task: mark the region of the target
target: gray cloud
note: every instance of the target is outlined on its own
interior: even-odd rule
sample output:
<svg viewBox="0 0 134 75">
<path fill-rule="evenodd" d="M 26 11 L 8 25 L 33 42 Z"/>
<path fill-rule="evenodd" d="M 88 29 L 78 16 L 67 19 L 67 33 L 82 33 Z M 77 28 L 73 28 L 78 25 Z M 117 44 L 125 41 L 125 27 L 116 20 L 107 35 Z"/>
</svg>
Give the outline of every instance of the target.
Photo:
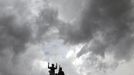
<svg viewBox="0 0 134 75">
<path fill-rule="evenodd" d="M 132 0 L 87 0 L 87 4 L 83 10 L 82 14 L 79 16 L 78 21 L 72 25 L 64 25 L 61 29 L 62 38 L 68 43 L 72 45 L 81 44 L 85 44 L 78 54 L 77 53 L 77 57 L 82 57 L 82 55 L 86 55 L 88 53 L 94 54 L 91 56 L 87 56 L 87 58 L 96 58 L 96 60 L 88 59 L 84 61 L 88 63 L 84 63 L 82 66 L 86 65 L 90 66 L 88 62 L 95 62 L 97 63 L 91 65 L 98 65 L 96 69 L 106 70 L 109 68 L 113 67 L 115 68 L 119 64 L 118 61 L 119 61 L 122 60 L 131 60 L 133 57 L 133 47 L 134 43 L 133 34 L 133 11 L 133 5 Z M 100 62 L 98 58 L 95 57 L 101 56 L 104 60 L 105 58 L 107 53 L 110 53 L 114 58 L 117 62 L 115 62 L 112 64 L 105 63 L 101 61 Z M 85 69 L 89 69 L 88 67 Z"/>
<path fill-rule="evenodd" d="M 42 39 L 44 39 L 45 34 L 49 34 L 49 32 L 48 32 L 52 27 L 56 27 L 60 32 L 58 36 L 62 38 L 66 43 L 70 43 L 71 45 L 84 43 L 85 45 L 78 54 L 78 58 L 86 53 L 90 52 L 92 53 L 95 60 L 90 59 L 89 55 L 89 60 L 98 62 L 98 59 L 96 59 L 96 55 L 101 55 L 99 56 L 105 57 L 105 53 L 108 52 L 113 52 L 116 59 L 130 59 L 131 56 L 132 58 L 133 50 L 133 38 L 132 34 L 133 32 L 132 19 L 131 15 L 132 11 L 131 1 L 129 0 L 102 0 L 96 1 L 98 0 L 93 0 L 87 1 L 87 4 L 83 10 L 82 15 L 80 15 L 78 20 L 79 21 L 74 24 L 65 23 L 57 19 L 58 15 L 58 11 L 50 7 L 49 6 L 43 9 L 39 10 L 39 14 L 31 18 L 35 18 L 33 19 L 29 19 L 29 15 L 31 17 L 31 11 L 29 6 L 26 5 L 30 3 L 24 2 L 13 0 L 13 3 L 8 3 L 9 0 L 6 1 L 8 2 L 1 1 L 4 5 L 0 6 L 1 10 L 0 17 L 0 34 L 1 32 L 0 41 L 0 70 L 0 74 L 5 75 L 29 75 L 28 71 L 32 71 L 26 69 L 31 69 L 31 66 L 29 66 L 34 58 L 26 58 L 29 56 L 25 56 L 21 58 L 24 60 L 20 60 L 22 52 L 26 53 L 25 52 L 27 48 L 29 43 L 32 44 L 36 44 L 32 42 L 40 43 Z M 109 67 L 109 64 L 101 62 L 100 61 L 98 66 L 100 69 Z M 89 63 L 85 64 L 87 66 L 88 64 Z M 71 64 L 66 64 L 69 65 L 73 65 Z M 51 39 L 53 36 L 52 34 Z M 74 74 L 76 74 L 75 71 Z"/>
<path fill-rule="evenodd" d="M 29 7 L 31 3 L 26 2 L 28 1 L 22 0 L 11 0 L 14 2 L 10 2 L 10 0 L 2 1 L 0 0 L 0 1 L 2 4 L 0 7 L 1 12 L 0 15 L 0 75 L 31 75 L 29 74 L 36 75 L 42 75 L 47 74 L 43 71 L 44 72 L 37 71 L 39 72 L 34 72 L 32 69 L 33 65 L 30 64 L 32 64 L 34 59 L 36 59 L 37 58 L 31 55 L 34 55 L 33 52 L 29 53 L 29 57 L 28 55 L 24 56 L 23 55 L 27 54 L 29 46 L 29 44 L 38 44 L 42 38 L 51 28 L 56 22 L 57 16 L 58 14 L 56 10 L 48 6 L 47 6 L 42 9 L 35 11 L 37 10 L 35 8 Z M 35 10 L 34 13 L 39 12 L 38 15 L 36 15 L 31 11 Z M 41 2 L 45 2 L 44 0 L 40 0 Z M 38 59 L 38 56 L 37 57 Z"/>
<path fill-rule="evenodd" d="M 132 17 L 130 17 L 132 12 L 132 5 L 131 0 L 98 0 L 87 0 L 88 3 L 83 10 L 83 12 L 80 18 L 81 18 L 79 23 L 68 27 L 69 30 L 66 32 L 67 36 L 66 35 L 65 40 L 71 43 L 76 44 L 82 43 L 86 43 L 88 44 L 83 47 L 87 47 L 86 50 L 87 48 L 86 52 L 84 48 L 78 53 L 78 56 L 80 56 L 85 53 L 90 51 L 95 54 L 102 56 L 108 51 L 115 52 L 115 56 L 123 52 L 124 54 L 125 52 L 126 56 L 119 56 L 121 59 L 124 58 L 132 52 L 132 49 L 129 49 L 130 44 L 133 45 L 132 38 L 133 31 L 132 30 L 133 24 L 130 24 L 132 21 Z M 92 43 L 92 45 L 88 47 L 89 42 L 90 43 Z M 127 43 L 128 41 L 129 45 L 125 43 Z M 112 51 L 111 49 L 108 49 L 112 47 Z M 124 43 L 123 40 L 126 40 Z M 131 42 L 129 41 L 130 39 L 131 41 Z M 114 49 L 115 47 L 116 49 L 116 50 Z M 123 43 L 125 44 L 120 44 Z M 117 56 L 116 58 L 118 58 Z M 130 21 L 131 19 L 131 22 Z"/>
<path fill-rule="evenodd" d="M 39 14 L 39 16 L 36 20 L 36 25 L 38 28 L 37 33 L 36 34 L 38 35 L 36 35 L 38 39 L 39 40 L 43 39 L 41 38 L 43 34 L 44 35 L 47 31 L 49 31 L 50 28 L 54 26 L 56 26 L 58 20 L 57 19 L 58 15 L 58 11 L 56 9 L 52 8 L 48 7 L 50 8 L 44 8 Z M 39 37 L 40 37 L 40 38 L 39 39 Z"/>
<path fill-rule="evenodd" d="M 21 21 L 20 22 L 16 20 L 18 19 L 16 15 L 15 14 L 13 15 L 6 12 L 5 12 L 1 14 L 0 19 L 0 34 L 1 32 L 0 41 L 1 41 L 0 44 L 1 51 L 5 49 L 11 49 L 11 50 L 15 52 L 13 53 L 19 53 L 21 51 L 26 50 L 24 49 L 25 47 L 25 43 L 27 43 L 30 38 L 31 34 L 30 28 L 25 22 Z"/>
<path fill-rule="evenodd" d="M 85 11 L 82 21 L 82 23 L 81 28 L 88 33 L 88 32 L 92 32 L 92 35 L 89 36 L 93 36 L 97 32 L 99 31 L 100 32 L 103 39 L 103 41 L 98 40 L 93 42 L 95 46 L 93 50 L 92 47 L 90 50 L 94 53 L 103 56 L 108 49 L 107 48 L 111 47 L 112 44 L 115 48 L 117 46 L 115 45 L 120 45 L 120 42 L 124 43 L 126 44 L 125 45 L 120 46 L 120 47 L 116 49 L 120 51 L 119 52 L 115 52 L 115 56 L 124 51 L 125 51 L 125 55 L 129 55 L 130 51 L 131 52 L 128 46 L 131 46 L 126 43 L 130 43 L 128 40 L 132 39 L 131 34 L 132 34 L 132 30 L 131 32 L 130 27 L 133 25 L 128 25 L 129 21 L 128 20 L 132 19 L 129 17 L 132 9 L 131 0 L 116 0 L 108 1 L 104 0 L 98 1 L 93 1 L 91 0 L 90 3 L 91 3 L 88 7 L 92 8 L 90 9 Z M 127 41 L 127 42 L 122 42 L 124 40 L 126 40 L 127 38 Z M 121 58 L 125 58 L 125 56 L 120 56 Z M 131 41 L 131 44 L 132 46 L 133 42 Z M 117 51 L 113 49 L 112 51 Z M 99 35 L 95 36 L 98 37 L 98 36 Z M 121 48 L 123 49 L 120 49 Z"/>
</svg>

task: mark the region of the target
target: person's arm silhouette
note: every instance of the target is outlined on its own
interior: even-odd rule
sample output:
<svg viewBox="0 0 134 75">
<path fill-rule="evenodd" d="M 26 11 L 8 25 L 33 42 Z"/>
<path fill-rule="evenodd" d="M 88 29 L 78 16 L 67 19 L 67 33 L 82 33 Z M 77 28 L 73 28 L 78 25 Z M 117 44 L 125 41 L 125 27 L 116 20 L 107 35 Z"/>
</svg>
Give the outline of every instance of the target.
<svg viewBox="0 0 134 75">
<path fill-rule="evenodd" d="M 60 64 L 59 67 L 60 69 Z"/>
<path fill-rule="evenodd" d="M 57 69 L 57 62 L 56 65 L 55 69 Z"/>
<path fill-rule="evenodd" d="M 48 68 L 50 69 L 49 65 L 49 61 L 48 64 Z"/>
</svg>

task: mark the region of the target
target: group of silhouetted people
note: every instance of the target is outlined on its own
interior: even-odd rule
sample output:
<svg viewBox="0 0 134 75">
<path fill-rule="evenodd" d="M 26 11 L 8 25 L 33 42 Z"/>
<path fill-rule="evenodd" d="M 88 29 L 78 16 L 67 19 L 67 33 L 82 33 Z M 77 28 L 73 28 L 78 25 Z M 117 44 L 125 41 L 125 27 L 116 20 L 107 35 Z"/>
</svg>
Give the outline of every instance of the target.
<svg viewBox="0 0 134 75">
<path fill-rule="evenodd" d="M 48 64 L 48 69 L 50 69 L 49 72 L 50 75 L 64 75 L 64 71 L 62 71 L 62 67 L 60 66 L 59 65 L 59 69 L 58 73 L 55 73 L 55 71 L 57 68 L 57 62 L 55 67 L 53 63 L 50 68 L 49 66 L 49 62 Z"/>
</svg>

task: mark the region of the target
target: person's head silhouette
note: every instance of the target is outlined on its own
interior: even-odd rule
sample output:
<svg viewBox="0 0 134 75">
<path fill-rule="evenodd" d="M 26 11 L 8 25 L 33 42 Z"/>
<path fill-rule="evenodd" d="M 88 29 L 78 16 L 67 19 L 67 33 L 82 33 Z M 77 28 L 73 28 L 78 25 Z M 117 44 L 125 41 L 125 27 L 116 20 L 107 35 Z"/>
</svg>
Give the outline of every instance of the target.
<svg viewBox="0 0 134 75">
<path fill-rule="evenodd" d="M 54 67 L 54 64 L 52 64 L 52 67 Z"/>
<path fill-rule="evenodd" d="M 62 71 L 62 67 L 61 68 L 60 66 L 59 71 Z"/>
<path fill-rule="evenodd" d="M 63 70 L 62 72 L 62 67 L 59 67 L 59 70 L 58 75 L 65 75 L 64 72 Z"/>
</svg>

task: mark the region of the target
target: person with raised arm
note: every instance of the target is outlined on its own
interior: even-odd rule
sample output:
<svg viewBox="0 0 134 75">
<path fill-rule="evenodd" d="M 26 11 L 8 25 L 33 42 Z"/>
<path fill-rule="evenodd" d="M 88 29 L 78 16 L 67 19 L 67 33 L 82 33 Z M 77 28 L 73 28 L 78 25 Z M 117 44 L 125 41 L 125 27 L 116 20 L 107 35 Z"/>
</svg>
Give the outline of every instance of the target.
<svg viewBox="0 0 134 75">
<path fill-rule="evenodd" d="M 62 68 L 59 64 L 59 70 L 58 75 L 65 75 L 63 70 L 62 69 Z"/>
<path fill-rule="evenodd" d="M 55 67 L 54 64 L 51 64 L 51 68 L 49 65 L 49 61 L 48 64 L 48 69 L 51 69 L 49 71 L 50 75 L 55 75 L 55 71 L 57 68 L 57 62 Z"/>
</svg>

